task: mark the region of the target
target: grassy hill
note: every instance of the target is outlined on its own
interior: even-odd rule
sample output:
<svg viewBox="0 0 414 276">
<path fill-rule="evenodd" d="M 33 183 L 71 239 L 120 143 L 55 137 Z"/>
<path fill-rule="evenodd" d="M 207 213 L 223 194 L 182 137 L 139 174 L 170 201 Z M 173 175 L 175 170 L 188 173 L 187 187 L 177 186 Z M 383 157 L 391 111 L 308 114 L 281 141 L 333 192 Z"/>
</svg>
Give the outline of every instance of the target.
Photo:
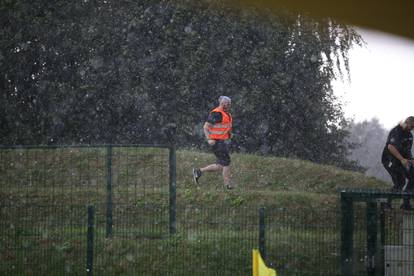
<svg viewBox="0 0 414 276">
<path fill-rule="evenodd" d="M 386 188 L 390 185 L 372 177 L 367 177 L 360 173 L 347 171 L 331 166 L 320 165 L 307 161 L 275 157 L 269 157 L 251 154 L 232 154 L 232 175 L 236 188 L 230 192 L 223 188 L 222 177 L 219 173 L 205 173 L 200 180 L 200 186 L 195 186 L 192 182 L 192 168 L 204 166 L 215 162 L 214 154 L 189 150 L 178 150 L 176 155 L 177 165 L 177 201 L 178 205 L 200 204 L 212 207 L 224 205 L 241 206 L 262 206 L 306 209 L 310 207 L 327 209 L 337 206 L 339 193 L 342 188 Z M 0 199 L 11 201 L 20 201 L 20 199 L 30 202 L 69 204 L 83 204 L 105 202 L 107 190 L 107 163 L 105 150 L 96 149 L 26 150 L 12 150 L 4 152 L 1 157 L 0 177 Z M 114 202 L 123 203 L 149 203 L 153 202 L 165 204 L 168 200 L 168 158 L 166 150 L 146 148 L 117 148 L 113 154 L 112 167 Z"/>
<path fill-rule="evenodd" d="M 324 166 L 305 161 L 247 154 L 232 154 L 232 171 L 237 189 L 228 191 L 223 188 L 221 174 L 204 174 L 198 187 L 192 183 L 192 167 L 205 165 L 214 162 L 214 155 L 207 153 L 188 150 L 177 150 L 177 233 L 173 236 L 168 235 L 168 150 L 161 149 L 123 148 L 114 149 L 112 164 L 113 171 L 114 235 L 112 239 L 105 239 L 107 186 L 107 161 L 104 149 L 97 149 L 24 150 L 3 152 L 0 156 L 0 193 L 2 221 L 0 228 L 0 275 L 14 275 L 35 272 L 45 275 L 64 274 L 63 270 L 80 274 L 84 270 L 86 241 L 86 204 L 92 203 L 96 206 L 95 271 L 100 275 L 251 275 L 251 249 L 257 247 L 258 221 L 258 206 L 266 206 L 268 257 L 283 275 L 314 275 L 314 268 L 318 269 L 319 275 L 335 275 L 339 273 L 340 237 L 339 189 L 344 188 L 385 188 L 389 185 L 376 179 L 330 166 Z M 366 243 L 363 239 L 357 242 L 363 255 Z M 365 237 L 366 229 L 357 229 L 358 237 Z"/>
<path fill-rule="evenodd" d="M 199 187 L 193 185 L 191 171 L 192 167 L 201 167 L 214 162 L 215 158 L 212 154 L 201 152 L 185 150 L 179 150 L 177 154 L 177 181 L 179 201 L 188 202 L 203 202 L 207 204 L 216 204 L 224 202 L 235 204 L 256 206 L 261 205 L 279 207 L 314 207 L 327 208 L 332 207 L 338 203 L 339 191 L 344 188 L 370 188 L 379 189 L 388 188 L 389 184 L 372 177 L 368 177 L 361 173 L 343 170 L 333 166 L 320 165 L 307 161 L 275 157 L 270 157 L 248 154 L 232 154 L 232 173 L 236 189 L 228 192 L 223 188 L 221 175 L 217 173 L 207 173 L 202 176 Z"/>
</svg>

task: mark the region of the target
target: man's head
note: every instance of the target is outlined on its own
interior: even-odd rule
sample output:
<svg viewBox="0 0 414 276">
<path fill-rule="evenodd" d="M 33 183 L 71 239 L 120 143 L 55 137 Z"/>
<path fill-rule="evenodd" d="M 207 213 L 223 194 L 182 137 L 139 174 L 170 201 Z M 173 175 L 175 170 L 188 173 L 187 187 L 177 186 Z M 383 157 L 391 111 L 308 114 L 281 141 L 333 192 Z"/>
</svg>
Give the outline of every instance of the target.
<svg viewBox="0 0 414 276">
<path fill-rule="evenodd" d="M 225 96 L 220 96 L 219 99 L 219 106 L 223 108 L 223 110 L 227 111 L 230 110 L 231 104 L 231 99 L 229 97 Z"/>
<path fill-rule="evenodd" d="M 405 126 L 406 124 L 406 129 L 409 129 L 407 130 L 412 131 L 414 128 L 414 116 L 411 116 L 407 118 L 404 122 Z"/>
</svg>

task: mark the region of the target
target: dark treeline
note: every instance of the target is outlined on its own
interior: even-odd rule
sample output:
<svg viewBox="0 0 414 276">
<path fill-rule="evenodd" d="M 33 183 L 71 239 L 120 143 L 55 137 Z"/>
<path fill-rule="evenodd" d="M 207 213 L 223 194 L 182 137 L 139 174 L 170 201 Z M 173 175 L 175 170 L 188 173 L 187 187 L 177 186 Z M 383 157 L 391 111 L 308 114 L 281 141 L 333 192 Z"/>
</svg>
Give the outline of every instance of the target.
<svg viewBox="0 0 414 276">
<path fill-rule="evenodd" d="M 331 81 L 338 70 L 347 73 L 347 52 L 353 44 L 361 44 L 361 38 L 353 29 L 330 20 L 314 21 L 304 16 L 283 12 L 277 14 L 230 8 L 226 5 L 190 4 L 179 1 L 99 1 L 66 1 L 62 0 L 49 1 L 0 1 L 0 90 L 0 144 L 142 143 L 167 143 L 166 134 L 175 129 L 177 144 L 182 147 L 203 146 L 202 125 L 209 110 L 215 106 L 219 95 L 232 96 L 235 122 L 235 149 L 245 152 L 259 152 L 303 159 L 345 167 L 353 165 L 345 159 L 351 146 L 347 141 L 346 121 L 340 105 L 332 94 Z"/>
</svg>

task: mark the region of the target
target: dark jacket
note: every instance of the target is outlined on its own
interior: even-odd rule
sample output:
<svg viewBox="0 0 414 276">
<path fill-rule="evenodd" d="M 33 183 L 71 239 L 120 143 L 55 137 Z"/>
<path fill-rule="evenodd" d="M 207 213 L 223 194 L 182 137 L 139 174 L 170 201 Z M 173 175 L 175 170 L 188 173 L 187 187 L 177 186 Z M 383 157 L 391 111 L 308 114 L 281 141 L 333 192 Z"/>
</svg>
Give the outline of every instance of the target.
<svg viewBox="0 0 414 276">
<path fill-rule="evenodd" d="M 392 129 L 389 134 L 382 155 L 382 163 L 385 165 L 391 162 L 393 165 L 397 165 L 401 164 L 399 160 L 389 152 L 388 147 L 389 144 L 393 145 L 405 159 L 412 159 L 412 155 L 411 150 L 413 142 L 413 136 L 410 130 L 405 130 L 399 125 L 398 125 Z"/>
</svg>

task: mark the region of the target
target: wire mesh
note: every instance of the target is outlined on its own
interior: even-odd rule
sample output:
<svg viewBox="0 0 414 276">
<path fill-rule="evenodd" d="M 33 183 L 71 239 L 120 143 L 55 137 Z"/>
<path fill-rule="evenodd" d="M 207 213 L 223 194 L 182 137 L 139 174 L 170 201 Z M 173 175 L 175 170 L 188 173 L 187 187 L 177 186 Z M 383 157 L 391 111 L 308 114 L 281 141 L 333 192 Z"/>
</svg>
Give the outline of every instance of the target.
<svg viewBox="0 0 414 276">
<path fill-rule="evenodd" d="M 82 274 L 85 272 L 83 264 L 86 257 L 86 231 L 87 227 L 86 214 L 86 208 L 82 206 L 49 205 L 19 204 L 1 205 L 0 235 L 1 239 L 0 254 L 0 275 L 49 275 Z"/>
<path fill-rule="evenodd" d="M 413 275 L 414 271 L 414 213 L 411 211 L 405 211 L 397 208 L 385 209 L 383 217 L 383 234 L 380 245 L 380 248 L 383 253 L 381 257 L 383 258 L 383 270 L 386 275 L 395 275 L 408 276 Z"/>
<path fill-rule="evenodd" d="M 259 216 L 257 207 L 234 206 L 226 204 L 210 206 L 191 204 L 177 206 L 177 233 L 173 235 L 169 230 L 169 175 L 171 167 L 168 148 L 158 148 L 130 146 L 94 147 L 48 147 L 0 148 L 0 275 L 76 275 L 85 273 L 87 236 L 87 205 L 93 203 L 95 211 L 94 273 L 101 275 L 251 275 L 251 250 L 259 247 Z M 265 211 L 265 233 L 266 263 L 283 275 L 341 275 L 341 214 L 339 210 L 294 210 L 267 207 Z M 374 222 L 379 224 L 376 266 L 383 266 L 382 272 L 397 271 L 400 276 L 413 271 L 414 215 L 395 206 L 391 209 L 381 209 Z M 353 275 L 368 275 L 369 227 L 366 203 L 362 195 L 358 192 L 361 203 L 354 203 L 352 215 L 352 233 Z M 107 237 L 108 185 L 112 196 L 113 236 Z M 389 196 L 402 198 L 400 194 L 379 192 L 369 194 L 370 203 L 376 197 Z"/>
<path fill-rule="evenodd" d="M 113 202 L 123 203 L 141 201 L 161 201 L 168 202 L 169 177 L 168 173 L 169 163 L 167 148 L 153 147 L 142 147 L 138 146 L 122 147 L 111 146 L 111 156 L 108 157 L 108 146 L 80 147 L 75 146 L 61 147 L 54 147 L 37 147 L 0 148 L 0 200 L 9 202 L 20 201 L 28 202 L 54 203 L 65 202 L 69 204 L 82 204 L 107 202 L 108 185 L 111 185 L 112 198 Z"/>
<path fill-rule="evenodd" d="M 303 212 L 281 208 L 275 209 L 267 210 L 266 221 L 267 260 L 269 265 L 276 268 L 278 272 L 283 275 L 340 275 L 340 221 L 341 215 L 339 210 L 333 210 L 325 211 L 315 210 L 312 212 Z"/>
<path fill-rule="evenodd" d="M 366 204 L 362 202 L 358 203 L 354 203 L 354 211 L 353 242 L 353 271 L 354 275 L 367 275 L 367 267 L 368 263 L 367 254 L 367 227 L 366 208 Z"/>
</svg>

